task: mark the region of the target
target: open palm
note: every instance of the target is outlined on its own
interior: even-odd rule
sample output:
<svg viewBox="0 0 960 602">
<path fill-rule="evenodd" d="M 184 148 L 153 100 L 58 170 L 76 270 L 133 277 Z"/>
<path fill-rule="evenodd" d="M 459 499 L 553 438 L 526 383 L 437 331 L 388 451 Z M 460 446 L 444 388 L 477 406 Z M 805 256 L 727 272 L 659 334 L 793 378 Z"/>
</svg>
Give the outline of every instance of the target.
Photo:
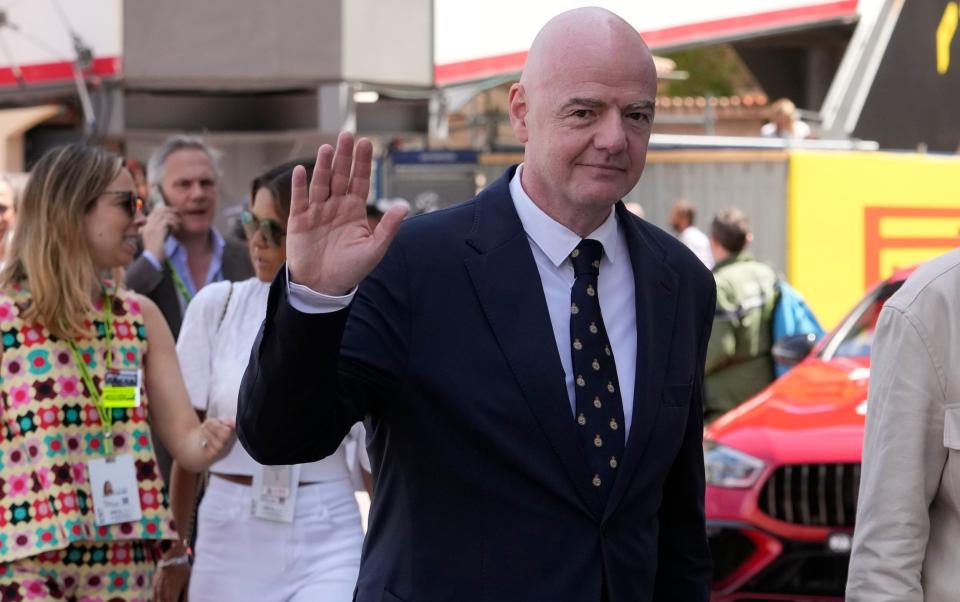
<svg viewBox="0 0 960 602">
<path fill-rule="evenodd" d="M 371 231 L 366 218 L 366 200 L 369 192 L 373 149 L 369 139 L 359 138 L 354 149 L 353 134 L 345 132 L 339 135 L 336 149 L 327 144 L 320 147 L 311 183 L 308 188 L 304 167 L 298 167 L 293 171 L 291 205 L 286 238 L 288 266 L 291 280 L 324 294 L 337 296 L 350 292 L 382 259 L 408 210 L 396 206 L 389 210 L 375 229 Z"/>
</svg>

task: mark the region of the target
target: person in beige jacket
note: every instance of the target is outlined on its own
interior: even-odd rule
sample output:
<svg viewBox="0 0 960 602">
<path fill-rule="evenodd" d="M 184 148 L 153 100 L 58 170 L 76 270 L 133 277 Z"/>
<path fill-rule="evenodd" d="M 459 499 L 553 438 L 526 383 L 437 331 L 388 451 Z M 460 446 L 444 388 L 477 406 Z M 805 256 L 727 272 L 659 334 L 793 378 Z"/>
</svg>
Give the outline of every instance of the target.
<svg viewBox="0 0 960 602">
<path fill-rule="evenodd" d="M 960 377 L 960 248 L 922 265 L 886 303 L 878 320 L 873 351 L 858 511 L 846 595 L 847 602 L 954 602 L 960 599 Z"/>
</svg>

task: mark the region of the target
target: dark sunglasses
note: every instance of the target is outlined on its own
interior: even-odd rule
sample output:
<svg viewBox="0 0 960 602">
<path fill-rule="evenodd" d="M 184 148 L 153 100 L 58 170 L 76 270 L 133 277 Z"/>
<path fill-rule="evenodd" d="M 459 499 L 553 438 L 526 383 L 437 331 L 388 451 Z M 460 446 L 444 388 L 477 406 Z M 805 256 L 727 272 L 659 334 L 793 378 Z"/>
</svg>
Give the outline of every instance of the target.
<svg viewBox="0 0 960 602">
<path fill-rule="evenodd" d="M 282 240 L 285 236 L 285 230 L 277 221 L 270 219 L 259 219 L 249 211 L 245 210 L 240 213 L 241 220 L 247 240 L 251 240 L 258 230 L 262 233 L 268 245 L 275 247 L 281 246 Z"/>
<path fill-rule="evenodd" d="M 135 217 L 138 211 L 142 211 L 143 205 L 143 199 L 138 196 L 136 192 L 132 191 L 106 191 L 101 194 L 116 196 L 122 200 L 125 208 L 131 218 Z"/>
</svg>

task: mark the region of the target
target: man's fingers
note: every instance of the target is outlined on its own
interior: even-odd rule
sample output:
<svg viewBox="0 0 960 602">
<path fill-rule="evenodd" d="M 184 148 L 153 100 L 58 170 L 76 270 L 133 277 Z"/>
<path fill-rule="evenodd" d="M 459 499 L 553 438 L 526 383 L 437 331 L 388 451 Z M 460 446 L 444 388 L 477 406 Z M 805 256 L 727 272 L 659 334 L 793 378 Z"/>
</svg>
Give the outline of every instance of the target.
<svg viewBox="0 0 960 602">
<path fill-rule="evenodd" d="M 409 212 L 409 208 L 401 205 L 395 205 L 387 211 L 375 229 L 373 235 L 377 243 L 377 246 L 381 256 L 385 253 L 387 248 L 396 235 L 403 220 Z"/>
<path fill-rule="evenodd" d="M 370 181 L 372 168 L 373 148 L 372 142 L 366 138 L 362 138 L 357 141 L 352 175 L 349 187 L 349 193 L 362 199 L 366 200 L 369 193 Z"/>
<path fill-rule="evenodd" d="M 148 222 L 151 223 L 162 226 L 169 226 L 178 224 L 180 220 L 179 214 L 171 208 L 163 207 L 156 210 L 148 216 Z"/>
<path fill-rule="evenodd" d="M 294 168 L 291 177 L 291 197 L 289 217 L 293 218 L 306 210 L 309 203 L 309 194 L 306 177 L 306 171 L 303 166 L 299 165 Z"/>
<path fill-rule="evenodd" d="M 330 183 L 331 196 L 336 197 L 342 196 L 346 194 L 353 161 L 353 145 L 354 141 L 352 133 L 342 131 L 338 137 L 336 151 L 334 155 Z"/>
<path fill-rule="evenodd" d="M 323 144 L 318 150 L 317 157 L 310 186 L 309 203 L 324 203 L 330 196 L 330 180 L 334 153 L 334 149 L 328 144 Z"/>
</svg>

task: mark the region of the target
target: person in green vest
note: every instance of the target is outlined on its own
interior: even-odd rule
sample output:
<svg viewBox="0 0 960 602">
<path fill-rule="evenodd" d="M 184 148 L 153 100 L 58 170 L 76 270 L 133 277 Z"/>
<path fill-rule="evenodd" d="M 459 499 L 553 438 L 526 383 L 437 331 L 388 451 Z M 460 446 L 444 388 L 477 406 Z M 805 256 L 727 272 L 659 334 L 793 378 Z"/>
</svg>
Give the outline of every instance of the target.
<svg viewBox="0 0 960 602">
<path fill-rule="evenodd" d="M 719 212 L 712 221 L 710 234 L 712 251 L 716 262 L 713 271 L 717 286 L 717 304 L 711 337 L 708 345 L 705 368 L 705 421 L 711 421 L 757 394 L 775 379 L 771 351 L 772 342 L 771 327 L 776 294 L 777 274 L 771 267 L 753 258 L 747 249 L 752 239 L 748 219 L 739 209 L 731 208 Z"/>
</svg>

